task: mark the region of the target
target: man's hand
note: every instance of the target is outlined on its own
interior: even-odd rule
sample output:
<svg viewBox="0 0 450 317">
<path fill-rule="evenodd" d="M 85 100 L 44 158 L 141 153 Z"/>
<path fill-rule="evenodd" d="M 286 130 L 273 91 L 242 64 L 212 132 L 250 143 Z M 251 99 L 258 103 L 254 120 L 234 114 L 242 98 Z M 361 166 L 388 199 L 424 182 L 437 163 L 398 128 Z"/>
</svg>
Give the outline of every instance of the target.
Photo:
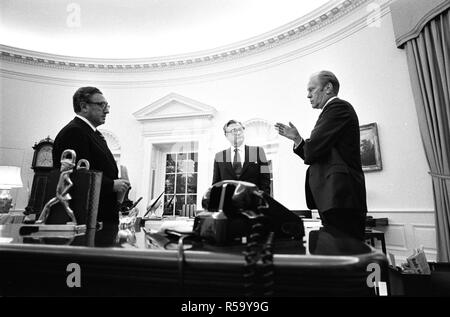
<svg viewBox="0 0 450 317">
<path fill-rule="evenodd" d="M 297 145 L 301 143 L 302 139 L 296 127 L 290 122 L 289 121 L 289 126 L 286 125 L 281 123 L 277 123 L 275 124 L 275 128 L 281 136 L 283 136 L 294 141 Z"/>
<path fill-rule="evenodd" d="M 117 179 L 113 181 L 115 182 L 114 183 L 113 190 L 115 192 L 125 193 L 128 189 L 130 186 L 130 182 L 127 180 L 121 179 Z"/>
</svg>

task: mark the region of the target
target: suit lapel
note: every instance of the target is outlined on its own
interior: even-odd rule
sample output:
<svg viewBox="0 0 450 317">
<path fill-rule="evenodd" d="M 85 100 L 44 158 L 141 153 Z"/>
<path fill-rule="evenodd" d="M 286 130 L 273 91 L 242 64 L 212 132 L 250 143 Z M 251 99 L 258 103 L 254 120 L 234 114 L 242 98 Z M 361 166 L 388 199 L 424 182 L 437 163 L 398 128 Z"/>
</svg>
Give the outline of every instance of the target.
<svg viewBox="0 0 450 317">
<path fill-rule="evenodd" d="M 233 174 L 236 179 L 236 175 L 232 165 L 233 159 L 232 155 L 231 154 L 231 148 L 224 150 L 223 154 L 224 156 L 223 160 L 224 158 L 225 169 L 226 167 L 229 171 L 232 176 Z"/>
<path fill-rule="evenodd" d="M 101 137 L 91 130 L 91 136 L 93 140 L 100 149 L 104 152 L 108 159 L 110 164 L 116 167 L 117 169 L 117 165 L 115 161 L 114 157 L 109 149 L 105 140 L 101 139 Z"/>
<path fill-rule="evenodd" d="M 110 164 L 112 164 L 117 170 L 117 166 L 114 158 L 111 152 L 107 146 L 106 141 L 102 140 L 92 129 L 92 128 L 88 126 L 85 122 L 77 117 L 75 117 L 74 121 L 83 129 L 84 129 L 95 145 L 102 150 L 102 151 L 106 156 Z"/>
<path fill-rule="evenodd" d="M 249 146 L 245 145 L 245 152 L 243 165 L 241 173 L 241 177 L 243 176 L 246 171 L 248 167 L 249 163 Z"/>
<path fill-rule="evenodd" d="M 89 134 L 97 146 L 99 147 L 106 153 L 110 152 L 109 147 L 108 149 L 107 145 L 106 141 L 102 140 L 101 137 L 96 134 L 94 130 L 93 132 L 92 129 Z"/>
</svg>

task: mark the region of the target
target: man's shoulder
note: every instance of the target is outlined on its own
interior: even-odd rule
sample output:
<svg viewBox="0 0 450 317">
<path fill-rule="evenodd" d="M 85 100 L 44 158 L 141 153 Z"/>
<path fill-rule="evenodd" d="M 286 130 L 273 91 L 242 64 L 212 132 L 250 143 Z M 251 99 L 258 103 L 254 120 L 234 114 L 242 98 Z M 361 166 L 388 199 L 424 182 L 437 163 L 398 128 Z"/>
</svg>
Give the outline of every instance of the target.
<svg viewBox="0 0 450 317">
<path fill-rule="evenodd" d="M 328 106 L 335 105 L 342 105 L 349 106 L 347 105 L 351 106 L 350 102 L 347 101 L 338 97 L 336 98 L 331 101 L 330 102 Z"/>
<path fill-rule="evenodd" d="M 354 108 L 353 107 L 350 102 L 347 101 L 339 98 L 335 98 L 325 107 L 324 112 L 329 113 L 348 113 L 355 112 Z"/>
<path fill-rule="evenodd" d="M 75 119 L 73 119 L 62 128 L 59 132 L 55 139 L 55 140 L 70 135 L 77 135 L 81 136 L 87 134 L 87 129 Z"/>
<path fill-rule="evenodd" d="M 247 146 L 249 150 L 263 150 L 263 147 L 262 146 L 258 146 L 246 145 L 246 148 Z"/>
<path fill-rule="evenodd" d="M 215 156 L 216 158 L 226 154 L 226 151 L 229 149 L 226 149 L 216 152 Z"/>
</svg>

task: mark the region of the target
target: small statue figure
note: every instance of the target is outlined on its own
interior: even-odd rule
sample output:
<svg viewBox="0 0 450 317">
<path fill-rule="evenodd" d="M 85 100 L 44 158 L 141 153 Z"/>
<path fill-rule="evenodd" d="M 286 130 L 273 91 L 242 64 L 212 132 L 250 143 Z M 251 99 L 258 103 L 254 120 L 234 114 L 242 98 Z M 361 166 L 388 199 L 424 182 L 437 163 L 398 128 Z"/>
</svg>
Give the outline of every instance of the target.
<svg viewBox="0 0 450 317">
<path fill-rule="evenodd" d="M 63 152 L 61 156 L 61 167 L 60 169 L 61 173 L 59 179 L 56 190 L 56 196 L 47 202 L 39 218 L 36 222 L 38 224 L 44 224 L 48 217 L 51 207 L 59 202 L 62 204 L 66 212 L 72 221 L 67 224 L 77 224 L 75 216 L 69 205 L 69 201 L 71 200 L 71 196 L 68 192 L 73 185 L 69 175 L 73 172 L 73 168 L 75 167 L 76 155 L 75 151 L 68 149 Z"/>
</svg>

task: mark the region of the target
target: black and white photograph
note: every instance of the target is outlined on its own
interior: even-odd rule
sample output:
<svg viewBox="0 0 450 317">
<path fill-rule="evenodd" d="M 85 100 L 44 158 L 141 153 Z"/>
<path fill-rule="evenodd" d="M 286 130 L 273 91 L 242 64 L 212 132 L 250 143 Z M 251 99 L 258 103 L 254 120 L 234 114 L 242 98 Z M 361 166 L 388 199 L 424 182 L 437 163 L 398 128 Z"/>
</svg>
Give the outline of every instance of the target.
<svg viewBox="0 0 450 317">
<path fill-rule="evenodd" d="M 280 298 L 295 309 L 301 300 L 365 297 L 370 299 L 450 296 L 450 71 L 450 1 L 443 0 L 1 0 L 0 5 L 0 273 L 0 297 L 143 297 L 171 312 L 199 312 L 278 311 Z"/>
</svg>

